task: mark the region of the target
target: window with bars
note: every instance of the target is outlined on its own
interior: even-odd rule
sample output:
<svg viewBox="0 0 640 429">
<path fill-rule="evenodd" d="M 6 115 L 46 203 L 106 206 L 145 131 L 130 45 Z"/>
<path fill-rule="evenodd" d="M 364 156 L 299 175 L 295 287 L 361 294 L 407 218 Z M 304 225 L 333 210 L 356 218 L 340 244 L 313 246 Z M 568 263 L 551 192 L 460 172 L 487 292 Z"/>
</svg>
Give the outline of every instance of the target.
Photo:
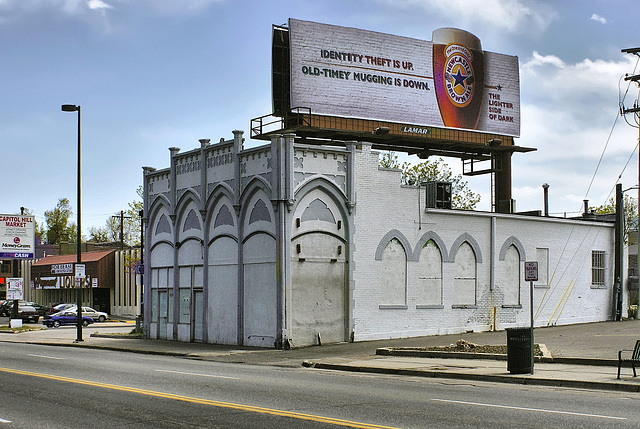
<svg viewBox="0 0 640 429">
<path fill-rule="evenodd" d="M 592 253 L 592 285 L 597 286 L 605 286 L 605 251 L 593 250 Z"/>
</svg>

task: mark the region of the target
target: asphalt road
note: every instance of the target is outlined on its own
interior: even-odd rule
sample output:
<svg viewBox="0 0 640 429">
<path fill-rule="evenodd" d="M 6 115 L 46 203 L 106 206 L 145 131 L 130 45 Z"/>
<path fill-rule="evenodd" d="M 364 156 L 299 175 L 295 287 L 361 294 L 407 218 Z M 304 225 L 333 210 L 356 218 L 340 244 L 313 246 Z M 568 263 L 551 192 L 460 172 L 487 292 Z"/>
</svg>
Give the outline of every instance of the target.
<svg viewBox="0 0 640 429">
<path fill-rule="evenodd" d="M 550 427 L 569 428 L 638 427 L 640 419 L 640 397 L 636 394 L 431 379 L 347 373 L 312 369 L 212 362 L 165 356 L 147 355 L 89 349 L 10 343 L 3 343 L 0 349 L 0 425 L 9 428 L 183 428 L 275 428 L 290 427 L 311 428 L 343 426 L 356 427 L 447 428 L 531 428 Z"/>
</svg>

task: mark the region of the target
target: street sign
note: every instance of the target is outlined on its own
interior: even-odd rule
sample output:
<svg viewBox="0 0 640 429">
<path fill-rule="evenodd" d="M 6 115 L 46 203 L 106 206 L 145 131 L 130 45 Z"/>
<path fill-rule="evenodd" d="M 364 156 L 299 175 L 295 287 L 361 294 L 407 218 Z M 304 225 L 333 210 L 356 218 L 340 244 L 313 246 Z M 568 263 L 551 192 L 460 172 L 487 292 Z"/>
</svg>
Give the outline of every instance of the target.
<svg viewBox="0 0 640 429">
<path fill-rule="evenodd" d="M 538 281 L 538 263 L 537 261 L 533 261 L 531 262 L 524 262 L 525 277 L 525 281 Z"/>
<path fill-rule="evenodd" d="M 135 272 L 138 274 L 143 275 L 144 273 L 144 265 L 143 265 L 139 263 L 135 265 Z"/>
<path fill-rule="evenodd" d="M 76 279 L 82 279 L 86 278 L 86 268 L 85 264 L 76 264 L 75 267 L 75 275 Z"/>
</svg>

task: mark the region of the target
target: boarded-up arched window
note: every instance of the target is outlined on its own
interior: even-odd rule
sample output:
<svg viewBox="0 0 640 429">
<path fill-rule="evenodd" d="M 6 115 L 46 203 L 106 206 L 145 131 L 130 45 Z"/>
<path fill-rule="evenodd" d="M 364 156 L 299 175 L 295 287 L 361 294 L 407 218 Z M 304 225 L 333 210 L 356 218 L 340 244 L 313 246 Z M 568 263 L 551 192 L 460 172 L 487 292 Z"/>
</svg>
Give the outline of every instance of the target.
<svg viewBox="0 0 640 429">
<path fill-rule="evenodd" d="M 504 283 L 503 287 L 504 291 L 504 305 L 520 305 L 520 279 L 521 275 L 520 270 L 520 256 L 518 251 L 515 246 L 510 245 L 505 253 L 505 264 Z"/>
<path fill-rule="evenodd" d="M 476 305 L 476 258 L 472 248 L 467 242 L 464 242 L 457 251 L 455 258 L 454 293 L 454 305 Z"/>
<path fill-rule="evenodd" d="M 381 304 L 386 305 L 406 305 L 406 276 L 407 258 L 405 250 L 399 240 L 394 238 L 387 245 L 384 250 L 382 257 L 382 277 Z"/>
<path fill-rule="evenodd" d="M 418 286 L 417 305 L 438 306 L 442 304 L 442 256 L 440 250 L 433 240 L 429 240 L 424 246 L 421 253 L 419 263 Z"/>
</svg>

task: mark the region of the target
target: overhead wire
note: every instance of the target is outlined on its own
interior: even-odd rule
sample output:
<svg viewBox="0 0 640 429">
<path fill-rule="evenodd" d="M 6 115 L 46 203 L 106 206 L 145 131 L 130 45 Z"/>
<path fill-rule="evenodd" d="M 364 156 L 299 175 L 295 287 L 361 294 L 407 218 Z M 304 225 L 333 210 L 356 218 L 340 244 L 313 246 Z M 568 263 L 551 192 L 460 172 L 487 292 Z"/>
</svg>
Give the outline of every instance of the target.
<svg viewBox="0 0 640 429">
<path fill-rule="evenodd" d="M 631 81 L 628 82 L 627 87 L 621 98 L 620 95 L 620 85 L 624 77 L 621 76 L 618 83 L 619 100 L 619 104 L 620 112 L 616 113 L 614 121 L 612 125 L 603 149 L 588 187 L 584 199 L 586 200 L 594 181 L 598 171 L 603 159 L 605 153 L 611 140 L 612 135 L 616 125 L 620 116 L 624 116 L 625 122 L 629 123 L 625 115 L 623 114 L 624 110 L 624 101 L 629 91 Z M 640 57 L 639 57 L 634 68 L 634 75 L 640 61 Z M 611 192 L 603 203 L 606 204 L 606 201 L 610 198 Z M 616 184 L 619 179 L 622 175 L 622 172 L 616 181 Z"/>
<path fill-rule="evenodd" d="M 539 304 L 534 318 L 536 318 L 549 302 L 553 293 L 555 288 L 559 287 L 568 267 L 563 271 L 554 288 L 552 287 L 553 279 L 555 278 L 556 272 L 565 253 L 575 228 L 575 224 L 571 229 L 568 235 L 561 253 L 554 268 L 546 290 Z M 614 130 L 618 122 L 618 112 L 617 112 L 599 159 L 587 189 L 584 200 L 586 200 L 588 196 L 611 139 Z M 568 300 L 567 293 L 571 294 L 575 285 L 573 278 L 569 284 L 555 311 L 553 313 L 548 323 L 551 323 L 562 302 Z M 622 97 L 620 97 L 620 83 L 624 77 L 621 77 L 619 81 L 619 106 L 622 106 L 630 88 L 630 80 Z M 631 158 L 637 149 L 640 142 L 640 138 L 628 160 L 615 183 L 619 181 Z M 578 250 L 581 246 L 575 249 L 571 261 L 577 256 Z M 634 75 L 640 61 L 639 57 L 634 68 Z M 620 107 L 620 113 L 623 113 L 623 108 Z M 609 198 L 611 193 L 606 198 L 604 204 Z M 628 122 L 625 115 L 623 115 L 627 124 Z M 585 242 L 586 234 L 581 243 Z M 638 122 L 637 116 L 635 116 L 636 122 Z M 564 306 L 559 312 L 562 313 Z M 548 291 L 550 293 L 547 299 Z M 556 322 L 560 316 L 559 313 Z"/>
</svg>

